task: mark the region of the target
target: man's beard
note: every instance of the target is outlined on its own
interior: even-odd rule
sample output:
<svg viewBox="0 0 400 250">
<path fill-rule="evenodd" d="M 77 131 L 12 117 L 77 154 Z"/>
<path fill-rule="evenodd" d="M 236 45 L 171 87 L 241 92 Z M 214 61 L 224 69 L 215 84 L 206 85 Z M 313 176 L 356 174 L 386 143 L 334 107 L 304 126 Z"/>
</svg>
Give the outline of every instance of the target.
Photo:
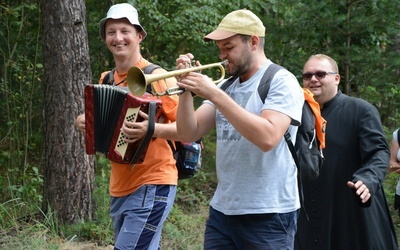
<svg viewBox="0 0 400 250">
<path fill-rule="evenodd" d="M 231 72 L 229 72 L 231 76 L 237 77 L 242 75 L 248 72 L 249 71 L 251 66 L 249 66 L 253 63 L 253 59 L 249 50 L 246 50 L 242 52 L 239 61 L 236 62 L 232 65 L 234 66 Z"/>
</svg>

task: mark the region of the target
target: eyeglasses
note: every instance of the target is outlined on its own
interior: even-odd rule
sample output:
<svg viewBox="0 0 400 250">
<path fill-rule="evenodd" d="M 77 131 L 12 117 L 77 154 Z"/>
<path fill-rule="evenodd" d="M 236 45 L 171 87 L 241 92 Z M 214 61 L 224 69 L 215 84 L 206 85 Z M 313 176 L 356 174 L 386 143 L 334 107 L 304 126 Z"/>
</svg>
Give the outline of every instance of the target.
<svg viewBox="0 0 400 250">
<path fill-rule="evenodd" d="M 327 74 L 338 74 L 335 72 L 318 71 L 314 73 L 303 73 L 302 76 L 303 80 L 310 80 L 315 74 L 316 78 L 321 79 L 325 78 Z"/>
</svg>

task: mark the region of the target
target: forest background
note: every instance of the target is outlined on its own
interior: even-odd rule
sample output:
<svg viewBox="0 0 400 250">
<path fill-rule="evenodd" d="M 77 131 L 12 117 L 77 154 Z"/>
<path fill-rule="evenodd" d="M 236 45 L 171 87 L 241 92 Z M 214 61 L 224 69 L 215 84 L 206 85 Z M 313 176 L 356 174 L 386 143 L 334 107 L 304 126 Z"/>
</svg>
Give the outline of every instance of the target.
<svg viewBox="0 0 400 250">
<path fill-rule="evenodd" d="M 99 37 L 98 23 L 111 5 L 124 1 L 66 0 L 1 0 L 0 5 L 0 230 L 0 249 L 71 249 L 89 240 L 99 248 L 111 245 L 113 241 L 111 222 L 108 215 L 109 203 L 108 188 L 109 164 L 103 157 L 86 156 L 84 137 L 74 126 L 74 118 L 84 111 L 83 90 L 85 85 L 97 83 L 100 73 L 114 67 L 113 57 Z M 338 62 L 342 80 L 339 87 L 346 94 L 364 99 L 378 108 L 389 143 L 395 129 L 399 127 L 400 61 L 400 0 L 338 0 L 334 1 L 292 0 L 269 0 L 261 1 L 235 0 L 171 0 L 165 1 L 151 0 L 129 1 L 138 9 L 140 21 L 148 33 L 141 50 L 144 57 L 170 71 L 175 69 L 175 60 L 180 54 L 191 52 L 203 65 L 219 61 L 217 47 L 212 43 L 205 43 L 201 37 L 214 29 L 225 15 L 233 10 L 246 8 L 258 15 L 266 26 L 266 40 L 265 51 L 268 58 L 292 71 L 301 83 L 302 66 L 311 54 L 326 53 Z M 164 227 L 162 243 L 164 249 L 202 249 L 202 237 L 209 201 L 216 185 L 215 168 L 215 134 L 211 133 L 204 140 L 205 145 L 202 170 L 192 179 L 180 181 L 175 205 Z M 384 184 L 392 214 L 399 236 L 400 220 L 392 205 L 397 178 L 397 174 L 388 174 Z M 210 69 L 209 75 L 218 78 Z M 203 100 L 196 98 L 197 106 Z"/>
</svg>

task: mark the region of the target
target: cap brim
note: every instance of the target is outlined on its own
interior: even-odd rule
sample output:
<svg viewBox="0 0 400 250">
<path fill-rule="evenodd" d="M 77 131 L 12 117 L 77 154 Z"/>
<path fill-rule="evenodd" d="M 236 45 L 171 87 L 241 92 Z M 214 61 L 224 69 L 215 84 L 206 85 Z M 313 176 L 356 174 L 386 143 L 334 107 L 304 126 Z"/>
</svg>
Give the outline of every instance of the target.
<svg viewBox="0 0 400 250">
<path fill-rule="evenodd" d="M 207 42 L 213 40 L 223 40 L 233 36 L 237 34 L 237 33 L 232 32 L 223 30 L 216 30 L 212 32 L 205 36 L 204 36 L 203 40 Z"/>
</svg>

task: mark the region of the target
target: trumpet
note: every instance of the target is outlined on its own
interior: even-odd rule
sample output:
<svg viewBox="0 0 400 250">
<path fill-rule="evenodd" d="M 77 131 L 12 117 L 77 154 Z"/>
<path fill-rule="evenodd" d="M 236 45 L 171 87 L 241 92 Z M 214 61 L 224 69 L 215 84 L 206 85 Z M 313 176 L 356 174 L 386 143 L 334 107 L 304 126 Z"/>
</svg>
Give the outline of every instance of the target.
<svg viewBox="0 0 400 250">
<path fill-rule="evenodd" d="M 156 86 L 154 86 L 154 82 L 164 79 L 177 76 L 188 73 L 198 71 L 215 67 L 219 68 L 221 76 L 218 80 L 214 81 L 215 85 L 222 81 L 225 77 L 225 71 L 224 66 L 228 64 L 228 60 L 224 60 L 224 61 L 201 66 L 187 68 L 185 69 L 177 70 L 159 74 L 144 74 L 140 68 L 135 66 L 130 68 L 128 72 L 126 81 L 129 89 L 132 94 L 139 97 L 143 95 L 146 91 L 147 85 L 151 84 L 152 94 L 158 97 L 165 95 L 170 95 L 181 94 L 186 90 L 177 86 L 169 87 L 164 80 L 165 86 L 164 91 L 160 90 L 157 90 Z"/>
</svg>

